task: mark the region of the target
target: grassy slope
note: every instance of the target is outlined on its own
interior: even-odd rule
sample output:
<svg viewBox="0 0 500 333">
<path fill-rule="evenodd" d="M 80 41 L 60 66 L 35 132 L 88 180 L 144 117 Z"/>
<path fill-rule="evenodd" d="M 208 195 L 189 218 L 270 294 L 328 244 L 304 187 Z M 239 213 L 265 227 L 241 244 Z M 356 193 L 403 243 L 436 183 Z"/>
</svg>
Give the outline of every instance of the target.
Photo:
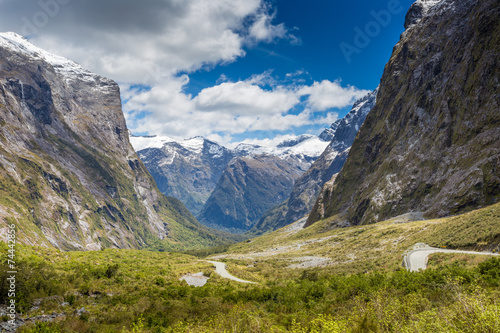
<svg viewBox="0 0 500 333">
<path fill-rule="evenodd" d="M 401 266 L 402 256 L 405 251 L 417 243 L 422 242 L 432 246 L 456 249 L 485 250 L 500 250 L 500 203 L 492 206 L 454 217 L 405 223 L 396 223 L 392 220 L 370 225 L 352 227 L 340 229 L 330 229 L 338 222 L 337 217 L 326 219 L 296 233 L 286 233 L 287 227 L 249 241 L 230 246 L 225 257 L 239 260 L 243 262 L 259 260 L 274 261 L 274 265 L 281 267 L 289 266 L 291 259 L 304 256 L 316 256 L 330 258 L 334 264 L 323 269 L 338 273 L 342 272 L 354 273 L 377 270 L 394 270 Z"/>
<path fill-rule="evenodd" d="M 476 268 L 466 268 L 479 265 L 477 260 L 451 259 L 439 257 L 431 263 L 435 268 L 422 273 L 408 273 L 400 267 L 403 252 L 417 242 L 425 242 L 431 245 L 482 249 L 498 247 L 500 203 L 474 212 L 446 219 L 395 224 L 392 220 L 373 225 L 330 230 L 333 219 L 325 220 L 295 234 L 286 233 L 283 229 L 241 244 L 231 245 L 222 260 L 227 262 L 230 272 L 241 278 L 257 281 L 258 285 L 243 285 L 217 277 L 211 265 L 200 259 L 185 254 L 131 250 L 108 250 L 92 252 L 63 252 L 46 248 L 18 246 L 17 253 L 19 299 L 18 308 L 32 317 L 42 313 L 65 312 L 66 316 L 51 324 L 28 325 L 22 332 L 116 332 L 125 327 L 126 332 L 365 332 L 373 331 L 384 332 L 500 332 L 500 306 L 498 302 L 500 282 L 500 259 L 490 260 Z M 291 258 L 305 255 L 327 257 L 337 264 L 323 268 L 303 269 L 287 269 Z M 177 279 L 184 274 L 202 272 L 211 277 L 204 288 L 189 287 Z M 277 249 L 278 255 L 255 255 L 269 248 Z M 40 308 L 29 311 L 33 300 L 43 298 Z M 308 242 L 299 249 L 287 252 L 286 247 L 295 248 L 298 242 Z M 1 302 L 5 302 L 5 282 L 0 287 Z M 5 243 L 0 243 L 3 263 L 6 258 Z M 331 237 L 313 244 L 313 239 Z M 63 299 L 70 304 L 62 307 Z M 83 306 L 85 313 L 77 313 Z M 55 294 L 61 297 L 46 298 Z"/>
</svg>

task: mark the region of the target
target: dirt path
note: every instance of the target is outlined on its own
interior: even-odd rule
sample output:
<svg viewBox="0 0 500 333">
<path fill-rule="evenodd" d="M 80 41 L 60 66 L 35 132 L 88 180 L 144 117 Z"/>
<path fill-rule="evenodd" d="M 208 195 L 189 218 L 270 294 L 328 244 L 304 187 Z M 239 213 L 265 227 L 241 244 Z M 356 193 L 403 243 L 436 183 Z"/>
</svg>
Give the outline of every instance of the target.
<svg viewBox="0 0 500 333">
<path fill-rule="evenodd" d="M 242 283 L 249 283 L 253 284 L 257 282 L 254 282 L 248 281 L 237 278 L 230 274 L 229 273 L 226 269 L 226 264 L 221 262 L 211 261 L 207 261 L 215 265 L 216 269 L 216 273 L 222 277 L 225 278 Z"/>
<path fill-rule="evenodd" d="M 500 255 L 490 252 L 483 252 L 465 251 L 445 249 L 435 248 L 429 246 L 425 244 L 419 244 L 411 250 L 405 255 L 404 260 L 404 264 L 406 269 L 413 272 L 426 269 L 429 255 L 435 253 L 457 253 L 479 255 Z"/>
</svg>

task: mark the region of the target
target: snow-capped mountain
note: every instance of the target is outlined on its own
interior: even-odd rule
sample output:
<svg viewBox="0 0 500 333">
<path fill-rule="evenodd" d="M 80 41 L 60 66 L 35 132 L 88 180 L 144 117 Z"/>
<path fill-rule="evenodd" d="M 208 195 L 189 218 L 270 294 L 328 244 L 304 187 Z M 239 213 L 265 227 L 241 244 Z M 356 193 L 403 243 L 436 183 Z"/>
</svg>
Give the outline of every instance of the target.
<svg viewBox="0 0 500 333">
<path fill-rule="evenodd" d="M 225 148 L 217 143 L 201 137 L 196 137 L 183 140 L 177 140 L 167 136 L 137 136 L 131 135 L 130 140 L 136 151 L 139 152 L 146 149 L 160 149 L 166 146 L 172 146 L 177 145 L 195 154 L 207 153 L 216 158 L 221 156 L 226 152 L 231 151 L 234 156 L 273 155 L 284 159 L 293 157 L 304 160 L 306 162 L 312 162 L 321 155 L 330 142 L 330 138 L 326 140 L 314 135 L 304 134 L 291 139 L 287 139 L 275 146 L 268 147 L 243 143 L 239 144 L 233 149 Z"/>
<path fill-rule="evenodd" d="M 235 149 L 229 149 L 203 137 L 199 137 L 183 140 L 178 140 L 165 136 L 136 136 L 130 135 L 130 141 L 155 179 L 161 191 L 167 195 L 173 196 L 183 201 L 188 208 L 196 215 L 200 211 L 212 192 L 215 188 L 220 177 L 228 166 L 232 159 L 243 157 L 249 158 L 264 155 L 284 160 L 289 164 L 294 165 L 297 172 L 291 173 L 304 172 L 321 155 L 329 143 L 314 135 L 302 135 L 292 139 L 288 139 L 273 147 L 266 147 L 248 144 L 239 144 Z"/>
<path fill-rule="evenodd" d="M 224 170 L 232 159 L 237 156 L 236 152 L 228 149 L 212 141 L 199 137 L 183 140 L 176 140 L 166 136 L 150 136 L 146 137 L 130 136 L 130 140 L 142 160 L 154 178 L 161 191 L 166 195 L 175 197 L 182 201 L 190 211 L 195 214 L 199 212 L 215 187 Z"/>
<path fill-rule="evenodd" d="M 378 92 L 378 87 L 376 89 L 357 101 L 355 103 L 348 114 L 331 125 L 331 127 L 322 132 L 319 137 L 324 140 L 330 141 L 330 149 L 339 153 L 350 147 L 356 135 L 369 112 L 375 105 L 376 101 L 376 96 Z"/>
<path fill-rule="evenodd" d="M 112 87 L 115 82 L 111 80 L 89 71 L 83 68 L 82 66 L 75 62 L 65 58 L 46 51 L 32 44 L 22 36 L 13 32 L 7 32 L 5 33 L 0 33 L 0 47 L 5 48 L 17 53 L 21 53 L 35 61 L 42 61 L 51 65 L 55 72 L 63 77 L 64 81 L 82 82 L 87 83 L 90 89 L 96 89 L 100 90 L 109 88 L 110 84 Z"/>
</svg>

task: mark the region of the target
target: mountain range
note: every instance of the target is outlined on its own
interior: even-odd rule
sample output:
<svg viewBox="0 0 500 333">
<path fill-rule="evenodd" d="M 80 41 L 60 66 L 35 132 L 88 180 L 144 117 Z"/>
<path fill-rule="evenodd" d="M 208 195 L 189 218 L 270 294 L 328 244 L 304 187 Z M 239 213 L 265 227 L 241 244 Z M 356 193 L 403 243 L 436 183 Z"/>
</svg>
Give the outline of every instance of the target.
<svg viewBox="0 0 500 333">
<path fill-rule="evenodd" d="M 265 211 L 286 199 L 291 193 L 295 180 L 305 172 L 329 144 L 328 138 L 308 134 L 285 140 L 272 148 L 248 144 L 240 144 L 232 150 L 202 137 L 183 140 L 177 140 L 164 136 L 151 136 L 143 137 L 131 135 L 130 140 L 154 178 L 160 190 L 167 195 L 175 197 L 182 201 L 202 223 L 209 226 L 239 233 L 250 229 Z"/>
<path fill-rule="evenodd" d="M 336 173 L 340 171 L 346 159 L 350 147 L 366 116 L 375 103 L 377 89 L 356 102 L 349 114 L 335 122 L 318 136 L 308 134 L 285 140 L 274 147 L 240 144 L 235 149 L 228 149 L 212 141 L 200 137 L 184 140 L 175 140 L 165 136 L 130 137 L 131 142 L 163 193 L 180 199 L 202 224 L 215 228 L 237 233 L 248 232 L 259 234 L 289 224 L 306 215 L 311 208 L 322 186 Z"/>
<path fill-rule="evenodd" d="M 417 0 L 406 14 L 405 29 L 386 66 L 378 88 L 357 102 L 348 114 L 318 136 L 303 135 L 271 147 L 242 144 L 231 150 L 202 137 L 180 140 L 160 136 L 138 137 L 129 135 L 121 107 L 120 90 L 116 82 L 85 70 L 78 64 L 35 47 L 22 37 L 13 33 L 0 33 L 0 227 L 3 231 L 15 224 L 18 242 L 68 250 L 96 250 L 108 247 L 181 249 L 213 246 L 240 239 L 209 227 L 237 233 L 259 234 L 279 228 L 307 216 L 306 227 L 326 218 L 334 226 L 369 224 L 407 213 L 426 218 L 454 215 L 496 203 L 500 198 L 500 120 L 498 72 L 500 55 L 500 10 L 497 0 Z"/>
</svg>

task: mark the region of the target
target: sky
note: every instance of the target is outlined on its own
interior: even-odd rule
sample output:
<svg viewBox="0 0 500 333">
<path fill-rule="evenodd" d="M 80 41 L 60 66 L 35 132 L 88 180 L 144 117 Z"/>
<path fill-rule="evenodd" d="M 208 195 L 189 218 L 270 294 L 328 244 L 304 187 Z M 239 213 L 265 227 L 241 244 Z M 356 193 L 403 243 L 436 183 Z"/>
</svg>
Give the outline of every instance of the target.
<svg viewBox="0 0 500 333">
<path fill-rule="evenodd" d="M 0 0 L 0 32 L 12 31 L 21 34 L 37 46 L 80 63 L 83 67 L 114 80 L 120 85 L 123 109 L 129 130 L 136 135 L 165 135 L 178 139 L 204 136 L 231 148 L 241 142 L 271 146 L 284 139 L 303 134 L 317 134 L 348 112 L 355 101 L 377 87 L 385 65 L 403 30 L 404 17 L 413 0 L 307 0 Z"/>
</svg>

